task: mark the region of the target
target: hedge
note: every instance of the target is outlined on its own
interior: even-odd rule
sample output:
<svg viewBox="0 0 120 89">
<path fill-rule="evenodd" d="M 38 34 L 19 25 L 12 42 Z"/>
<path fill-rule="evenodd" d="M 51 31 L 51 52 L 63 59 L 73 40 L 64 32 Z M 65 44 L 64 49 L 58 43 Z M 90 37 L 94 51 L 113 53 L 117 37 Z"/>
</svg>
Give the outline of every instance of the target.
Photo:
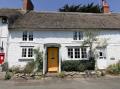
<svg viewBox="0 0 120 89">
<path fill-rule="evenodd" d="M 95 60 L 93 59 L 91 60 L 67 60 L 62 62 L 62 71 L 67 71 L 68 72 L 75 71 L 82 72 L 86 70 L 94 70 L 95 68 Z"/>
</svg>

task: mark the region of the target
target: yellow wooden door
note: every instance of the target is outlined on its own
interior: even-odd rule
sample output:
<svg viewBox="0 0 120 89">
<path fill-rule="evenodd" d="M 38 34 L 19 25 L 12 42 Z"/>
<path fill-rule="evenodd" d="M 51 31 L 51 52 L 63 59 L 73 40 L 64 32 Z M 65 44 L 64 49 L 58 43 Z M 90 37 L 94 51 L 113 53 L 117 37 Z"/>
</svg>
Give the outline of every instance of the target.
<svg viewBox="0 0 120 89">
<path fill-rule="evenodd" d="M 58 70 L 58 56 L 59 58 L 58 53 L 58 48 L 48 48 L 48 72 L 57 72 Z"/>
</svg>

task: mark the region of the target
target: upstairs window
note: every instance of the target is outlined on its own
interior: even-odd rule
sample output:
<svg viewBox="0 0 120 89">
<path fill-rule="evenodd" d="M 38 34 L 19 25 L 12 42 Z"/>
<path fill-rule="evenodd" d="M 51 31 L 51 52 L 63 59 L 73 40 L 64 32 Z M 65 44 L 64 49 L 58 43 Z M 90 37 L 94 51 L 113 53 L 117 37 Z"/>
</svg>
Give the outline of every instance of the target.
<svg viewBox="0 0 120 89">
<path fill-rule="evenodd" d="M 74 32 L 73 35 L 73 39 L 76 40 L 77 40 L 77 32 Z"/>
<path fill-rule="evenodd" d="M 79 32 L 78 34 L 79 36 L 79 40 L 82 40 L 83 38 L 83 32 Z"/>
<path fill-rule="evenodd" d="M 82 40 L 83 38 L 83 32 L 73 32 L 73 40 Z"/>
<path fill-rule="evenodd" d="M 29 41 L 33 41 L 33 32 L 29 32 Z"/>
<path fill-rule="evenodd" d="M 8 22 L 6 17 L 3 17 L 2 19 L 2 23 L 5 24 Z"/>
<path fill-rule="evenodd" d="M 27 41 L 27 32 L 25 32 L 27 31 L 23 32 L 23 41 Z"/>
<path fill-rule="evenodd" d="M 25 31 L 24 33 L 23 31 L 23 41 L 33 41 L 33 32 L 29 32 Z"/>
</svg>

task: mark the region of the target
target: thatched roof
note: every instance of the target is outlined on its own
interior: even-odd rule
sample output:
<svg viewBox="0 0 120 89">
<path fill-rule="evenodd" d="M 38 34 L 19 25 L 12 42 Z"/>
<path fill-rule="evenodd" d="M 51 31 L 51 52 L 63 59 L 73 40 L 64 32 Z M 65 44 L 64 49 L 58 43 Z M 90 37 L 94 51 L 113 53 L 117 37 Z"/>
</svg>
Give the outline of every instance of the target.
<svg viewBox="0 0 120 89">
<path fill-rule="evenodd" d="M 62 29 L 63 28 L 70 29 L 78 29 L 82 28 L 87 29 L 91 28 L 92 29 L 120 29 L 120 14 L 116 13 L 118 14 L 113 13 L 109 14 L 105 14 L 101 13 L 102 14 L 88 13 L 69 13 L 61 12 L 63 13 L 57 12 L 38 12 L 32 11 L 25 13 L 24 11 L 15 9 L 0 9 L 0 16 L 6 16 L 11 20 L 9 28 L 14 29 L 20 28 L 35 29 L 50 29 L 57 28 Z"/>
</svg>

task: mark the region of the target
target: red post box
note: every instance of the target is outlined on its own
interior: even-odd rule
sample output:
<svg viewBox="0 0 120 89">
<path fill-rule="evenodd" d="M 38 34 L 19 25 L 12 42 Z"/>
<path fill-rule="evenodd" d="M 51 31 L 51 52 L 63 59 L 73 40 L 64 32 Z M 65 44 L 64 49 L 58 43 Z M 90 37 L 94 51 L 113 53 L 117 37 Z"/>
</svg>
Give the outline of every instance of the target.
<svg viewBox="0 0 120 89">
<path fill-rule="evenodd" d="M 0 53 L 0 63 L 1 65 L 4 61 L 5 54 L 4 53 Z"/>
</svg>

